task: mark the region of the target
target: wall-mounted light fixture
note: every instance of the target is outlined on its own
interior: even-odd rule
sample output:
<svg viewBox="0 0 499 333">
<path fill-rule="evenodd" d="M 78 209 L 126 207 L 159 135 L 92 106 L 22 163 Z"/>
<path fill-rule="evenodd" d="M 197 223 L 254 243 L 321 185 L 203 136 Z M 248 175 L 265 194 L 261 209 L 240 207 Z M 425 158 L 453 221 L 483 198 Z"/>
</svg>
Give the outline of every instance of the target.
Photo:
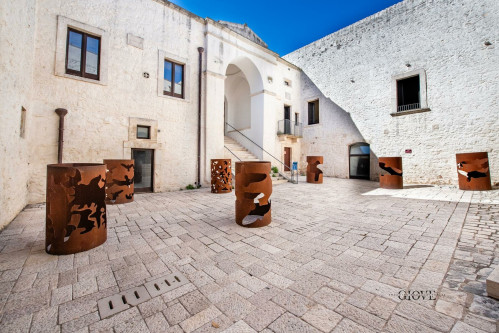
<svg viewBox="0 0 499 333">
<path fill-rule="evenodd" d="M 273 78 L 270 76 L 268 76 L 268 81 L 271 85 L 273 82 Z"/>
</svg>

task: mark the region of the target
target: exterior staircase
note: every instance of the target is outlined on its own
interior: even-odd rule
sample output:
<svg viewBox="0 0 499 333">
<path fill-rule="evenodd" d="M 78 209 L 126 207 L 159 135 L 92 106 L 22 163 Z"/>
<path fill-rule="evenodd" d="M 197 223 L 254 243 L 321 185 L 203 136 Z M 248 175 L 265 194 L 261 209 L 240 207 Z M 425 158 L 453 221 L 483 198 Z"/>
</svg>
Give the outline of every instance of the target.
<svg viewBox="0 0 499 333">
<path fill-rule="evenodd" d="M 227 149 L 225 149 L 225 154 L 224 158 L 228 159 L 232 159 L 233 168 L 235 168 L 235 162 L 240 160 L 236 159 L 238 158 L 242 161 L 260 161 L 255 155 L 250 152 L 235 140 L 225 135 L 224 140 L 224 144 Z M 236 154 L 237 158 L 234 156 Z"/>
<path fill-rule="evenodd" d="M 226 159 L 231 159 L 233 174 L 235 173 L 235 162 L 240 161 L 259 161 L 259 159 L 235 140 L 225 135 L 224 140 L 224 144 L 226 148 L 224 154 Z M 277 174 L 278 175 L 274 177 L 272 174 L 272 181 L 273 185 L 276 185 L 288 182 L 285 178 Z M 235 182 L 235 176 L 234 179 Z"/>
</svg>

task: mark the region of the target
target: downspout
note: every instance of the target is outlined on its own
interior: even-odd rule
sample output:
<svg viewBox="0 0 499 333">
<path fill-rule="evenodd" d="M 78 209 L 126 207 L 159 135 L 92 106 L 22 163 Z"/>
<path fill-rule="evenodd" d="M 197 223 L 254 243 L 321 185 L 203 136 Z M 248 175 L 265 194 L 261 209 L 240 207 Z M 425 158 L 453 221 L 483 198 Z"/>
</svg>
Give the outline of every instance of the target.
<svg viewBox="0 0 499 333">
<path fill-rule="evenodd" d="M 199 62 L 198 95 L 198 144 L 197 151 L 198 155 L 197 172 L 197 187 L 201 187 L 200 177 L 201 171 L 201 123 L 202 103 L 201 105 L 202 99 L 202 59 L 204 48 L 202 47 L 198 47 L 199 57 Z"/>
<path fill-rule="evenodd" d="M 62 163 L 63 149 L 63 143 L 64 123 L 64 119 L 65 115 L 69 112 L 65 109 L 61 108 L 57 108 L 55 111 L 56 113 L 59 117 L 59 128 L 58 149 L 58 163 L 60 164 Z"/>
</svg>

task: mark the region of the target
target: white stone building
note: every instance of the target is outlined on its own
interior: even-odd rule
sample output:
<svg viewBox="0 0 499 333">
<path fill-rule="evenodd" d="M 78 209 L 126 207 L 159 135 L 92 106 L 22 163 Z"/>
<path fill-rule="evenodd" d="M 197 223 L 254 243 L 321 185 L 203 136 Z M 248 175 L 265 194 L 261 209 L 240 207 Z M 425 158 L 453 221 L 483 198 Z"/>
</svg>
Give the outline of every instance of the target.
<svg viewBox="0 0 499 333">
<path fill-rule="evenodd" d="M 492 184 L 499 182 L 499 67 L 499 2 L 492 0 L 475 1 L 463 0 L 432 1 L 428 0 L 406 0 L 284 56 L 287 60 L 302 68 L 301 108 L 305 111 L 309 100 L 319 99 L 320 110 L 319 123 L 310 125 L 305 112 L 302 148 L 302 166 L 306 155 L 324 155 L 324 174 L 347 179 L 358 171 L 352 166 L 359 157 L 353 157 L 349 167 L 349 146 L 361 142 L 370 144 L 370 168 L 361 168 L 374 180 L 378 178 L 377 156 L 403 156 L 404 182 L 409 183 L 457 184 L 455 153 L 488 151 Z M 401 104 L 397 89 L 398 84 L 416 92 L 414 96 L 408 96 L 408 103 Z M 416 81 L 416 87 L 411 87 L 411 79 Z M 358 146 L 352 149 L 359 152 Z"/>
<path fill-rule="evenodd" d="M 349 147 L 359 141 L 370 145 L 369 178 L 377 178 L 377 156 L 395 155 L 404 156 L 405 182 L 457 184 L 454 153 L 468 151 L 489 151 L 493 183 L 498 182 L 499 157 L 497 151 L 499 73 L 497 48 L 499 25 L 499 6 L 495 0 L 455 1 L 407 0 L 313 43 L 282 58 L 267 48 L 265 43 L 245 25 L 201 18 L 167 1 L 157 0 L 90 0 L 84 1 L 21 0 L 0 2 L 0 152 L 0 228 L 8 223 L 26 204 L 44 202 L 46 164 L 57 163 L 59 119 L 54 110 L 60 107 L 69 110 L 65 120 L 63 162 L 100 162 L 108 158 L 135 158 L 143 161 L 143 180 L 139 187 L 157 192 L 175 190 L 197 182 L 199 169 L 201 185 L 210 182 L 209 159 L 232 156 L 223 145 L 229 136 L 258 158 L 268 160 L 285 172 L 279 160 L 287 165 L 296 160 L 304 170 L 306 155 L 324 155 L 325 176 L 351 178 Z M 418 106 L 409 111 L 397 112 L 397 81 L 419 74 Z M 360 156 L 352 163 L 365 163 L 367 158 Z M 304 123 L 302 138 L 297 124 Z M 198 165 L 198 132 L 201 146 Z"/>
</svg>

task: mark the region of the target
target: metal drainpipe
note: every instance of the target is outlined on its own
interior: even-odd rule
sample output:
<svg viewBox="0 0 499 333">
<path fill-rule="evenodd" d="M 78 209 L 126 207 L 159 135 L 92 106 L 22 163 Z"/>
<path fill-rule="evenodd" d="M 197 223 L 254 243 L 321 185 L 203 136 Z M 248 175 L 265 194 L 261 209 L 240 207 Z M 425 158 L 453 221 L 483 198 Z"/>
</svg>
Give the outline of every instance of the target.
<svg viewBox="0 0 499 333">
<path fill-rule="evenodd" d="M 65 115 L 69 112 L 65 109 L 61 108 L 57 108 L 55 111 L 56 113 L 59 117 L 59 129 L 58 150 L 58 163 L 60 164 L 62 163 L 63 149 L 63 143 L 64 123 L 64 119 Z"/>
<path fill-rule="evenodd" d="M 198 152 L 197 175 L 197 187 L 201 187 L 200 177 L 201 171 L 201 117 L 202 107 L 201 103 L 202 99 L 202 59 L 204 48 L 202 47 L 198 47 L 199 57 L 199 68 L 198 91 L 198 148 L 197 146 Z"/>
</svg>

